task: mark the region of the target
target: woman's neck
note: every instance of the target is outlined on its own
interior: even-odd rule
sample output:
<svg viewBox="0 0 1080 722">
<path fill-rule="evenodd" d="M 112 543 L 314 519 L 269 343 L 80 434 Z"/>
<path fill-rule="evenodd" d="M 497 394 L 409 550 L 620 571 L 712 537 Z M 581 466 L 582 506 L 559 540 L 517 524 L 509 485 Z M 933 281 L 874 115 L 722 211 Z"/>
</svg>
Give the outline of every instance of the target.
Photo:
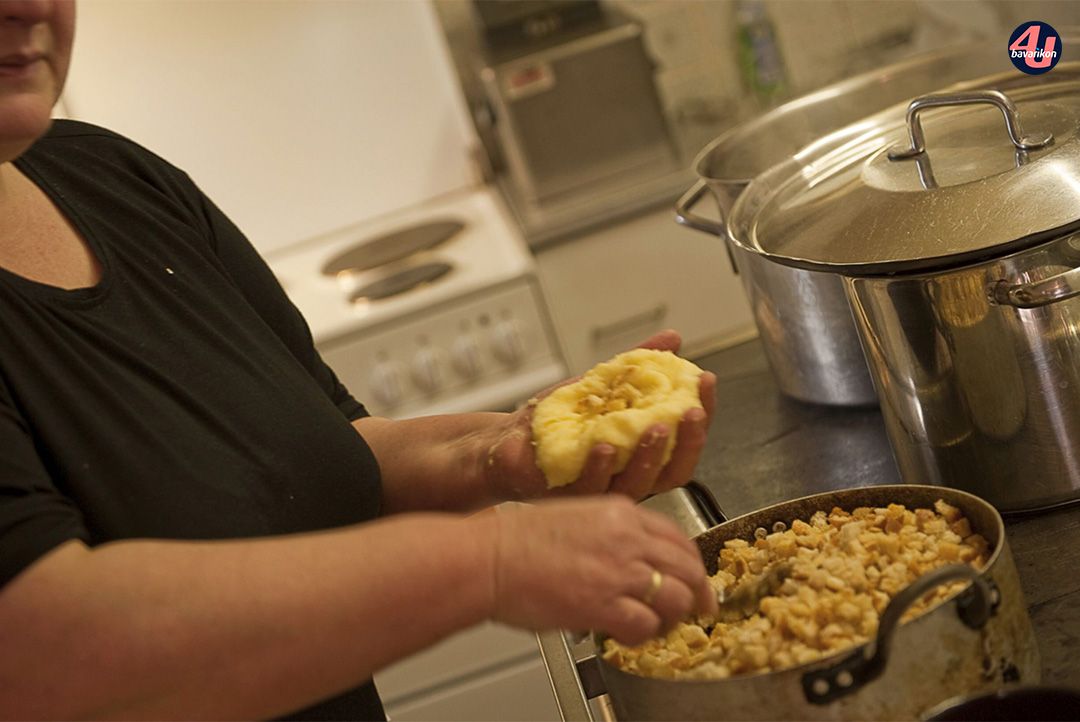
<svg viewBox="0 0 1080 722">
<path fill-rule="evenodd" d="M 83 288 L 95 285 L 101 280 L 102 266 L 85 240 L 51 200 L 10 162 L 0 163 L 0 267 L 30 280 L 65 289 Z"/>
<path fill-rule="evenodd" d="M 22 194 L 20 192 L 22 176 L 11 161 L 0 162 L 0 232 L 9 229 L 12 224 L 20 222 L 20 202 Z"/>
<path fill-rule="evenodd" d="M 13 217 L 16 205 L 15 198 L 15 188 L 17 184 L 15 177 L 18 174 L 11 161 L 0 162 L 0 230 L 5 226 L 4 219 L 9 219 Z"/>
</svg>

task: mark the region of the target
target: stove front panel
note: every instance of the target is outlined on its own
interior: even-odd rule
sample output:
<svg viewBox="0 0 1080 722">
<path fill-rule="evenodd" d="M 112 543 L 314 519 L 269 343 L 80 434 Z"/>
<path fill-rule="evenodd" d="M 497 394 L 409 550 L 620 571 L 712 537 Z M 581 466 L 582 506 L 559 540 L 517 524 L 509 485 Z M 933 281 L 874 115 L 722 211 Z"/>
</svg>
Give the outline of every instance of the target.
<svg viewBox="0 0 1080 722">
<path fill-rule="evenodd" d="M 557 346 L 534 278 L 528 276 L 407 316 L 389 323 L 322 342 L 318 345 L 323 357 L 350 391 L 375 415 L 399 418 L 440 413 L 509 409 L 544 388 L 565 378 L 567 373 Z"/>
</svg>

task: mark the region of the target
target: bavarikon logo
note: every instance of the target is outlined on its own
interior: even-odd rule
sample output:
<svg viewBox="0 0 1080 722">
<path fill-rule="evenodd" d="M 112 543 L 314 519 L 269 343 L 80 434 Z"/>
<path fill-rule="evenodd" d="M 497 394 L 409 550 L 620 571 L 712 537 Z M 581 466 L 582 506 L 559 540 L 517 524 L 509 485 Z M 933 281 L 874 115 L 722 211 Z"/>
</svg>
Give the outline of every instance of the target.
<svg viewBox="0 0 1080 722">
<path fill-rule="evenodd" d="M 1011 35 L 1008 48 L 1010 60 L 1016 68 L 1027 74 L 1035 75 L 1045 73 L 1052 69 L 1059 61 L 1063 49 L 1060 36 L 1054 28 L 1047 23 L 1040 21 L 1029 21 L 1018 26 Z"/>
</svg>

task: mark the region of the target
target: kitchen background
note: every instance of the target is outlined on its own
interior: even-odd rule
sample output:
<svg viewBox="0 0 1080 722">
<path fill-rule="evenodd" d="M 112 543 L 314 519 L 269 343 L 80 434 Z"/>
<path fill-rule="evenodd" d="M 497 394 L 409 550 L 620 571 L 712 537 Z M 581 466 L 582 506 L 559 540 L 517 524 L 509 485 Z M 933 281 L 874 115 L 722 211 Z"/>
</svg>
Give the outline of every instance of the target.
<svg viewBox="0 0 1080 722">
<path fill-rule="evenodd" d="M 611 0 L 596 5 L 604 18 L 589 17 L 591 3 L 549 3 L 560 12 L 534 17 L 538 40 L 505 31 L 538 3 L 510 2 L 479 8 L 468 0 L 88 0 L 81 4 L 74 65 L 59 114 L 108 126 L 141 142 L 186 170 L 263 252 L 310 323 L 320 350 L 373 412 L 399 416 L 461 409 L 508 408 L 555 380 L 583 369 L 663 327 L 680 328 L 689 357 L 753 336 L 754 323 L 722 242 L 674 223 L 672 203 L 694 181 L 693 157 L 711 138 L 787 98 L 916 53 L 979 38 L 1002 44 L 1019 22 L 1038 18 L 1059 27 L 1080 24 L 1080 3 L 964 0 Z M 377 676 L 390 712 L 395 719 L 558 719 L 533 637 L 491 625 L 462 634 Z"/>
</svg>

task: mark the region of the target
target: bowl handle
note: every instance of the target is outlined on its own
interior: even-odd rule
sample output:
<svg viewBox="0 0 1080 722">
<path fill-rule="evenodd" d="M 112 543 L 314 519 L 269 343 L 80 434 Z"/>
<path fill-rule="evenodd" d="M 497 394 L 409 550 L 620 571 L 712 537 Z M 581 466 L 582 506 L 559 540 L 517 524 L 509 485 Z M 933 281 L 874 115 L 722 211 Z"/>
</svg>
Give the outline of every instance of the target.
<svg viewBox="0 0 1080 722">
<path fill-rule="evenodd" d="M 957 564 L 940 567 L 924 574 L 894 597 L 882 613 L 876 637 L 872 643 L 863 646 L 833 665 L 806 673 L 802 678 L 803 693 L 809 703 L 823 705 L 854 692 L 880 676 L 886 665 L 893 636 L 903 614 L 910 606 L 935 587 L 959 579 L 968 579 L 972 584 L 956 598 L 958 616 L 966 626 L 976 630 L 983 627 L 996 610 L 1000 600 L 1000 594 L 996 586 L 969 565 Z"/>
</svg>

